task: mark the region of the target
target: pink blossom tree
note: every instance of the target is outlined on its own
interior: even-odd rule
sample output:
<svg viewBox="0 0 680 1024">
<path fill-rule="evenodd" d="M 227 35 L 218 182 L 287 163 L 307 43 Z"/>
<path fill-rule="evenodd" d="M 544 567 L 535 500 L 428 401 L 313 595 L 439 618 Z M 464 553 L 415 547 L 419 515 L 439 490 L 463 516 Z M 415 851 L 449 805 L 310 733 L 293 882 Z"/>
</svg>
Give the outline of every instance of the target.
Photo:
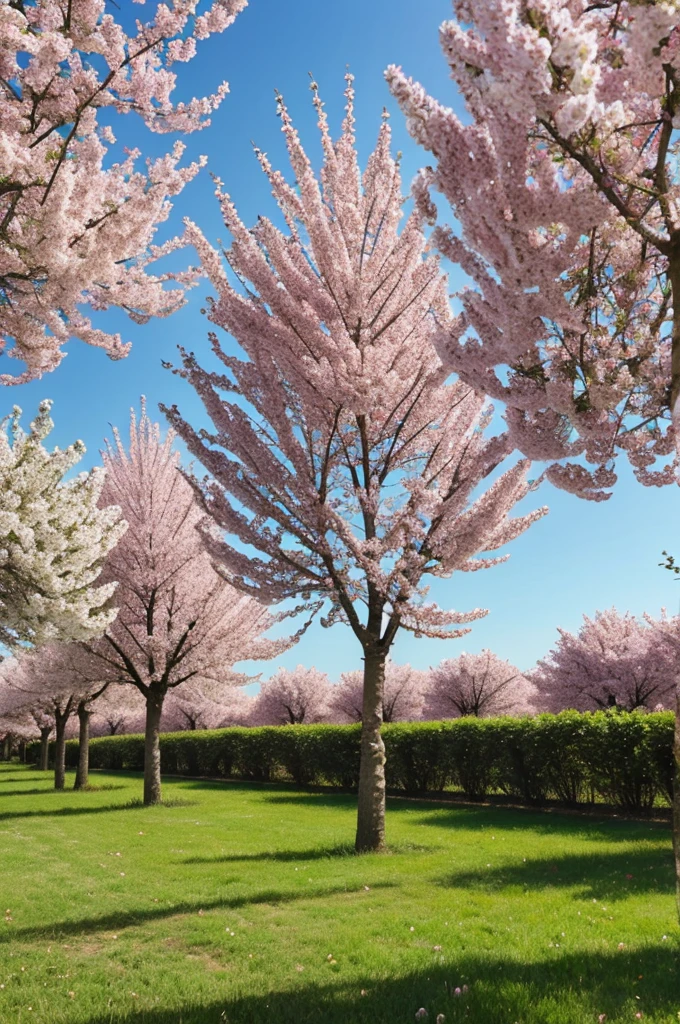
<svg viewBox="0 0 680 1024">
<path fill-rule="evenodd" d="M 73 716 L 77 715 L 79 724 L 79 761 L 76 773 L 74 789 L 85 788 L 88 784 L 89 756 L 89 722 L 92 704 L 107 688 L 108 683 L 92 679 L 79 672 L 80 644 L 47 644 L 33 652 L 26 652 L 9 661 L 3 675 L 16 710 L 32 718 L 40 732 L 41 742 L 40 768 L 47 769 L 47 751 L 49 735 L 54 727 L 55 735 L 54 764 L 55 789 L 60 790 L 65 788 L 65 747 L 68 725 Z"/>
<path fill-rule="evenodd" d="M 382 721 L 386 723 L 400 721 L 415 721 L 421 718 L 423 703 L 423 691 L 427 673 L 412 668 L 409 664 L 397 665 L 389 658 L 386 662 L 382 700 Z M 332 688 L 331 707 L 335 718 L 340 722 L 361 722 L 363 713 L 363 673 L 358 670 L 341 673 L 339 684 Z"/>
<path fill-rule="evenodd" d="M 506 402 L 509 433 L 520 452 L 552 462 L 548 475 L 556 485 L 600 501 L 616 479 L 612 461 L 623 450 L 641 483 L 656 486 L 676 480 L 675 428 L 667 429 L 680 393 L 680 245 L 674 126 L 680 116 L 676 69 L 680 39 L 680 17 L 674 7 L 645 0 L 639 4 L 606 0 L 597 4 L 484 0 L 474 5 L 464 1 L 453 4 L 459 19 L 441 26 L 443 52 L 471 117 L 467 124 L 394 67 L 387 69 L 389 84 L 407 116 L 412 135 L 435 156 L 436 166 L 421 172 L 415 189 L 421 206 L 433 220 L 437 216 L 428 194 L 431 187 L 444 194 L 460 227 L 456 233 L 442 224 L 434 230 L 433 245 L 462 266 L 476 287 L 461 294 L 462 312 L 440 331 L 437 343 L 445 362 L 475 388 Z M 572 460 L 581 455 L 595 470 Z"/>
<path fill-rule="evenodd" d="M 143 697 L 135 688 L 127 686 L 110 686 L 97 700 L 93 706 L 92 711 L 91 732 L 92 736 L 113 735 L 135 733 L 144 731 L 145 712 L 145 703 Z"/>
<path fill-rule="evenodd" d="M 431 720 L 448 719 L 468 716 L 489 717 L 504 715 L 525 715 L 535 711 L 536 690 L 533 684 L 515 667 L 487 649 L 477 654 L 465 653 L 454 659 L 446 660 L 430 670 L 430 676 L 424 697 L 423 719 Z"/>
<path fill-rule="evenodd" d="M 460 232 L 439 225 L 432 243 L 462 266 L 476 286 L 462 295 L 462 313 L 440 332 L 437 342 L 444 361 L 472 386 L 507 403 L 506 419 L 513 442 L 525 455 L 550 461 L 548 475 L 555 484 L 583 497 L 601 500 L 616 480 L 613 460 L 623 451 L 641 484 L 658 486 L 677 482 L 680 446 L 680 233 L 676 130 L 680 121 L 680 15 L 674 4 L 612 0 L 591 4 L 559 0 L 456 1 L 456 19 L 441 26 L 441 41 L 452 76 L 464 98 L 469 117 L 466 124 L 393 66 L 386 74 L 415 138 L 434 155 L 436 166 L 421 173 L 416 188 L 420 208 L 437 219 L 428 191 L 433 186 L 449 200 Z M 674 845 L 680 914 L 680 686 L 676 698 Z"/>
<path fill-rule="evenodd" d="M 241 674 L 236 673 L 226 674 L 218 680 L 189 681 L 182 686 L 169 691 L 165 702 L 161 727 L 165 732 L 188 730 L 221 728 L 229 725 L 244 724 L 251 718 L 253 699 L 244 694 L 241 687 L 248 679 Z"/>
<path fill-rule="evenodd" d="M 550 712 L 573 708 L 583 711 L 612 707 L 624 709 L 668 707 L 673 705 L 675 686 L 674 652 L 659 636 L 654 623 L 640 621 L 630 613 L 620 614 L 614 608 L 596 613 L 592 619 L 584 615 L 583 624 L 576 634 L 559 628 L 559 639 L 546 658 L 540 661 L 531 676 L 541 695 L 541 702 Z"/>
<path fill-rule="evenodd" d="M 128 451 L 117 432 L 104 453 L 106 480 L 102 500 L 117 503 L 123 510 L 129 530 L 107 559 L 102 578 L 116 583 L 117 618 L 101 640 L 81 646 L 90 660 L 89 677 L 138 688 L 146 702 L 144 791 L 145 804 L 158 803 L 161 797 L 159 730 L 166 693 L 189 682 L 214 681 L 228 687 L 236 679 L 230 668 L 235 661 L 274 657 L 290 644 L 290 639 L 268 640 L 260 636 L 277 620 L 261 604 L 240 593 L 214 569 L 197 528 L 204 515 L 195 498 L 194 491 L 179 471 L 179 454 L 173 450 L 174 435 L 171 430 L 162 442 L 159 425 L 150 423 L 143 406 L 140 420 L 132 413 Z"/>
<path fill-rule="evenodd" d="M 296 184 L 292 186 L 258 154 L 288 228 L 284 233 L 265 217 L 249 232 L 219 183 L 217 193 L 232 243 L 226 257 L 232 280 L 219 255 L 193 223 L 186 230 L 218 295 L 210 307 L 210 319 L 238 339 L 247 359 L 227 354 L 213 335 L 213 351 L 226 368 L 223 375 L 203 369 L 194 355 L 183 351 L 183 375 L 196 390 L 213 422 L 212 430 L 195 430 L 175 408 L 165 410 L 177 431 L 212 476 L 195 485 L 215 524 L 239 544 L 208 535 L 208 548 L 233 586 L 268 603 L 297 598 L 312 612 L 326 605 L 322 625 L 348 624 L 361 646 L 365 665 L 356 850 L 376 850 L 384 847 L 385 759 L 381 730 L 385 662 L 400 627 L 420 636 L 457 637 L 468 631 L 462 627 L 486 614 L 481 608 L 463 613 L 445 610 L 426 598 L 429 580 L 492 566 L 497 559 L 473 560 L 475 554 L 501 548 L 544 514 L 545 508 L 510 520 L 509 510 L 530 492 L 526 461 L 512 464 L 492 483 L 488 480 L 512 449 L 507 435 L 485 436 L 491 413 L 468 385 L 450 382 L 430 342 L 449 315 L 446 280 L 435 257 L 428 255 L 421 216 L 414 211 L 399 232 L 403 203 L 398 166 L 390 154 L 390 131 L 385 119 L 362 177 L 354 144 L 353 92 L 350 78 L 342 137 L 334 144 L 314 85 L 324 158 L 318 180 L 281 99 L 278 106 Z"/>
<path fill-rule="evenodd" d="M 178 243 L 155 247 L 152 242 L 157 225 L 168 218 L 170 201 L 197 172 L 201 161 L 179 168 L 184 145 L 177 143 L 169 154 L 149 162 L 145 173 L 137 168 L 139 150 L 127 150 L 118 163 L 107 160 L 109 147 L 117 141 L 110 125 L 101 121 L 100 112 L 107 107 L 118 116 L 135 110 L 153 132 L 188 132 L 203 127 L 228 90 L 224 82 L 212 96 L 173 104 L 177 64 L 193 58 L 197 41 L 230 25 L 247 0 L 216 0 L 197 15 L 195 0 L 168 0 L 129 35 L 100 0 L 14 2 L 2 5 L 0 46 L 0 150 L 3 159 L 0 189 L 0 339 L 7 352 L 27 365 L 23 374 L 0 374 L 0 384 L 18 384 L 54 369 L 63 357 L 62 346 L 71 336 L 104 349 L 114 359 L 129 351 L 118 334 L 108 334 L 94 326 L 81 307 L 101 310 L 113 306 L 125 309 L 135 322 L 172 312 L 182 303 L 182 287 L 166 291 L 163 283 L 174 275 L 150 273 L 148 266 Z M 190 274 L 175 276 L 180 286 L 189 282 Z"/>
<path fill-rule="evenodd" d="M 330 720 L 331 685 L 327 675 L 314 667 L 307 668 L 299 664 L 294 670 L 280 669 L 268 680 L 262 683 L 252 711 L 251 724 L 259 725 L 313 724 Z"/>
</svg>

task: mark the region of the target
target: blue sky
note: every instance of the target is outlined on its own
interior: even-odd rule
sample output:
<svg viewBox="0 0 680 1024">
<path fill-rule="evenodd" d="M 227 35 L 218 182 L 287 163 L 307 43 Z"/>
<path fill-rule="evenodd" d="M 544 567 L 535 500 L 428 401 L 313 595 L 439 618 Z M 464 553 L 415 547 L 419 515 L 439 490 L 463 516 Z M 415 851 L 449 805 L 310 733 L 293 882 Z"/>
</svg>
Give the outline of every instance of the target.
<svg viewBox="0 0 680 1024">
<path fill-rule="evenodd" d="M 364 161 L 374 141 L 383 105 L 390 109 L 395 148 L 402 151 L 405 186 L 427 156 L 408 138 L 401 115 L 390 98 L 381 73 L 389 62 L 399 63 L 443 102 L 460 106 L 438 45 L 437 27 L 450 13 L 449 0 L 328 0 L 324 3 L 301 0 L 289 5 L 269 0 L 254 0 L 226 33 L 199 45 L 199 56 L 189 66 L 180 65 L 177 99 L 206 94 L 226 77 L 232 88 L 209 129 L 188 138 L 187 159 L 205 152 L 211 170 L 222 178 L 248 224 L 260 213 L 273 213 L 273 201 L 252 152 L 251 139 L 285 172 L 287 165 L 274 102 L 274 88 L 282 91 L 311 157 L 318 158 L 319 146 L 308 86 L 310 70 L 318 82 L 334 131 L 340 127 L 346 63 L 355 75 L 358 145 Z M 558 627 L 577 628 L 582 615 L 614 604 L 621 609 L 656 612 L 663 605 L 676 612 L 680 598 L 680 583 L 657 566 L 664 548 L 679 554 L 677 488 L 641 488 L 621 462 L 621 480 L 608 503 L 588 503 L 544 485 L 525 504 L 550 506 L 550 514 L 510 547 L 511 561 L 493 569 L 438 582 L 432 593 L 442 605 L 458 609 L 489 608 L 489 617 L 475 624 L 470 635 L 459 641 L 426 641 L 403 634 L 394 647 L 394 659 L 421 667 L 486 646 L 525 669 L 550 648 Z M 137 327 L 117 312 L 102 317 L 102 326 L 119 330 L 134 346 L 127 360 L 112 363 L 100 352 L 74 342 L 61 367 L 41 381 L 2 390 L 0 413 L 19 403 L 28 418 L 42 397 L 54 399 L 54 443 L 65 445 L 79 436 L 89 448 L 84 465 L 96 464 L 101 443 L 112 423 L 125 428 L 130 407 L 145 393 L 151 413 L 160 401 L 178 404 L 187 417 L 196 421 L 202 413 L 191 389 L 162 368 L 160 360 L 173 360 L 178 342 L 200 353 L 207 351 L 206 320 L 199 314 L 205 289 L 190 292 L 188 305 L 172 318 Z M 341 671 L 359 666 L 359 648 L 350 631 L 338 625 L 328 632 L 315 625 L 297 646 L 272 664 L 256 666 L 267 676 L 279 665 L 315 664 L 336 679 Z M 182 216 L 191 216 L 213 241 L 220 237 L 220 216 L 207 172 L 202 173 L 179 197 L 168 225 L 162 227 L 159 240 L 181 229 Z M 152 135 L 130 116 L 119 128 L 119 138 L 151 155 L 167 151 L 173 137 Z M 5 360 L 7 371 L 19 369 Z M 452 290 L 460 283 L 453 275 Z"/>
</svg>

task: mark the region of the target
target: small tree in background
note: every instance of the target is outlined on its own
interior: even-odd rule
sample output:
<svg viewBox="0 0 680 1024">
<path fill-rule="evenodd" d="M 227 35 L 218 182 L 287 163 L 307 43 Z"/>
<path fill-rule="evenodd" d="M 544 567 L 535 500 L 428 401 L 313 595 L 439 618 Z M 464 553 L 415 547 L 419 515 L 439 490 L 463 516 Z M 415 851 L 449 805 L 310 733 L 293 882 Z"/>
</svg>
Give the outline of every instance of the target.
<svg viewBox="0 0 680 1024">
<path fill-rule="evenodd" d="M 101 640 L 81 646 L 91 665 L 80 669 L 91 678 L 137 687 L 146 702 L 144 790 L 145 804 L 159 803 L 161 795 L 159 731 L 166 693 L 185 684 L 211 680 L 228 688 L 239 678 L 230 670 L 234 662 L 246 659 L 264 659 L 276 656 L 290 644 L 291 640 L 265 640 L 261 635 L 277 621 L 262 605 L 235 590 L 213 567 L 197 529 L 203 515 L 191 487 L 178 470 L 179 456 L 173 449 L 173 431 L 162 442 L 158 425 L 150 422 L 143 407 L 139 422 L 132 413 L 128 451 L 117 433 L 103 455 L 107 475 L 102 500 L 120 504 L 130 528 L 107 560 L 102 578 L 117 584 L 116 596 L 119 612 L 116 620 Z"/>
<path fill-rule="evenodd" d="M 125 734 L 143 732 L 145 717 L 145 703 L 142 695 L 134 688 L 127 686 L 114 686 L 109 687 L 98 699 L 93 707 L 91 730 L 93 736 Z"/>
<path fill-rule="evenodd" d="M 582 711 L 613 707 L 625 710 L 667 708 L 673 706 L 675 689 L 674 651 L 659 635 L 656 622 L 641 622 L 631 613 L 620 614 L 614 608 L 595 613 L 593 619 L 585 616 L 583 624 L 576 634 L 559 628 L 559 639 L 546 658 L 539 661 L 531 677 L 539 690 L 541 705 L 552 712 L 572 708 Z"/>
<path fill-rule="evenodd" d="M 53 426 L 50 416 L 51 402 L 44 401 L 27 433 L 19 426 L 20 408 L 0 423 L 0 549 L 0 643 L 11 649 L 27 648 L 57 640 L 81 640 L 102 634 L 116 614 L 110 603 L 116 584 L 102 581 L 96 585 L 104 559 L 127 528 L 120 516 L 120 509 L 100 500 L 105 475 L 100 467 L 65 481 L 66 474 L 81 460 L 86 448 L 80 441 L 63 450 L 47 451 L 43 445 Z"/>
<path fill-rule="evenodd" d="M 215 680 L 192 680 L 175 689 L 169 691 L 165 702 L 161 727 L 164 732 L 188 730 L 221 728 L 230 725 L 242 725 L 249 721 L 254 699 L 243 693 L 241 687 L 250 680 L 242 674 L 232 673 L 232 680 L 228 683 L 229 673 L 225 673 L 225 677 Z"/>
<path fill-rule="evenodd" d="M 423 703 L 423 690 L 428 673 L 411 668 L 410 664 L 398 665 L 388 659 L 386 663 L 382 701 L 382 719 L 385 723 L 400 721 L 415 721 L 421 718 Z M 341 673 L 339 684 L 332 688 L 331 705 L 334 719 L 340 722 L 361 722 L 363 711 L 363 673 L 357 670 Z"/>
<path fill-rule="evenodd" d="M 465 653 L 454 659 L 446 660 L 430 670 L 430 677 L 424 695 L 423 718 L 430 720 L 448 719 L 468 716 L 487 717 L 530 714 L 536 711 L 536 688 L 518 669 L 489 650 L 484 650 L 477 654 Z"/>
<path fill-rule="evenodd" d="M 327 675 L 314 667 L 309 668 L 299 665 L 293 670 L 280 669 L 268 680 L 262 683 L 252 711 L 251 724 L 260 725 L 312 724 L 331 720 L 330 705 L 332 688 Z"/>
<path fill-rule="evenodd" d="M 526 463 L 512 464 L 493 484 L 487 481 L 512 449 L 507 436 L 484 437 L 491 416 L 482 399 L 463 383 L 450 383 L 430 341 L 450 318 L 445 278 L 436 259 L 428 255 L 421 216 L 413 212 L 399 233 L 403 202 L 398 167 L 390 154 L 390 132 L 385 120 L 362 178 L 355 149 L 352 80 L 342 135 L 334 145 L 314 84 L 324 158 L 318 180 L 282 102 L 279 110 L 296 183 L 293 187 L 259 155 L 289 230 L 283 234 L 265 217 L 249 232 L 219 184 L 218 196 L 233 243 L 226 256 L 237 281 L 232 285 L 218 253 L 192 223 L 186 230 L 217 293 L 209 317 L 238 340 L 247 358 L 227 355 L 213 335 L 213 350 L 226 369 L 222 375 L 204 370 L 192 354 L 184 352 L 182 374 L 198 392 L 213 423 L 211 430 L 194 430 L 175 408 L 165 410 L 178 432 L 212 476 L 196 486 L 216 526 L 238 539 L 238 546 L 209 534 L 208 548 L 233 586 L 268 603 L 298 598 L 312 611 L 326 604 L 324 626 L 342 622 L 351 628 L 363 651 L 364 667 L 361 755 L 356 850 L 376 850 L 384 847 L 385 757 L 381 731 L 385 662 L 400 627 L 422 637 L 459 637 L 485 611 L 449 612 L 427 600 L 428 580 L 494 565 L 495 559 L 472 560 L 476 553 L 497 550 L 525 531 L 546 509 L 511 520 L 508 513 L 530 490 Z"/>
<path fill-rule="evenodd" d="M 79 714 L 81 755 L 74 788 L 81 788 L 87 784 L 90 703 L 106 688 L 106 684 L 94 683 L 80 679 L 75 668 L 73 655 L 77 650 L 77 645 L 61 644 L 48 644 L 35 651 L 24 653 L 8 662 L 3 675 L 16 710 L 32 717 L 41 733 L 41 768 L 47 769 L 47 751 L 49 735 L 53 727 L 55 734 L 54 757 L 54 787 L 61 791 L 65 786 L 65 747 L 68 723 L 75 714 Z"/>
<path fill-rule="evenodd" d="M 197 17 L 195 1 L 173 0 L 159 5 L 153 19 L 136 23 L 136 31 L 128 36 L 102 0 L 63 3 L 58 0 L 16 0 L 1 7 L 0 68 L 2 180 L 0 186 L 0 348 L 13 341 L 8 354 L 24 361 L 27 370 L 19 375 L 0 374 L 0 384 L 18 384 L 53 370 L 63 358 L 62 346 L 70 336 L 104 349 L 114 359 L 128 352 L 119 335 L 98 330 L 81 310 L 84 304 L 97 311 L 114 306 L 125 310 L 136 323 L 174 311 L 183 301 L 183 290 L 166 291 L 162 283 L 169 278 L 187 284 L 189 275 L 155 275 L 147 269 L 154 260 L 176 247 L 176 241 L 159 248 L 151 245 L 157 225 L 169 217 L 170 201 L 196 173 L 201 162 L 178 168 L 184 145 L 177 143 L 170 154 L 150 162 L 145 174 L 136 168 L 139 150 L 126 150 L 122 161 L 105 166 L 109 145 L 117 142 L 110 126 L 100 123 L 99 110 L 110 107 L 118 115 L 136 111 L 153 131 L 186 133 L 210 124 L 207 115 L 217 107 L 228 90 L 224 82 L 215 95 L 173 105 L 171 97 L 177 79 L 173 67 L 194 57 L 196 41 L 227 28 L 247 0 L 216 0 Z"/>
</svg>

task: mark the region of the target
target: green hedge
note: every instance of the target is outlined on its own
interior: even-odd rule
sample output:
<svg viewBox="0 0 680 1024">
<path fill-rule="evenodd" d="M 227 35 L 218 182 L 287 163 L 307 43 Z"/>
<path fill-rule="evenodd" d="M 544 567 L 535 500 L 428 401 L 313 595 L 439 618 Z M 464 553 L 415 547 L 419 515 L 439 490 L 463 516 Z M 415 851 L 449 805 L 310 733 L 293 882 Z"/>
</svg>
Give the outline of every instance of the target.
<svg viewBox="0 0 680 1024">
<path fill-rule="evenodd" d="M 643 811 L 671 798 L 673 770 L 672 752 L 674 717 L 672 713 L 605 712 L 583 713 L 569 711 L 556 715 L 543 714 L 532 718 L 463 719 L 441 722 L 387 724 L 383 729 L 387 755 L 387 783 L 390 790 L 420 793 L 457 789 L 469 799 L 478 801 L 493 793 L 502 793 L 520 803 L 535 804 L 556 801 L 568 806 L 600 801 L 631 811 Z M 300 785 L 326 785 L 354 790 L 358 781 L 360 726 L 315 725 L 214 730 L 161 735 L 162 770 L 169 774 L 262 781 L 291 780 Z M 116 736 L 92 740 L 90 756 L 91 768 L 141 771 L 143 767 L 143 736 Z M 67 765 L 75 767 L 78 754 L 78 741 L 67 742 Z M 37 743 L 30 751 L 37 758 Z"/>
</svg>

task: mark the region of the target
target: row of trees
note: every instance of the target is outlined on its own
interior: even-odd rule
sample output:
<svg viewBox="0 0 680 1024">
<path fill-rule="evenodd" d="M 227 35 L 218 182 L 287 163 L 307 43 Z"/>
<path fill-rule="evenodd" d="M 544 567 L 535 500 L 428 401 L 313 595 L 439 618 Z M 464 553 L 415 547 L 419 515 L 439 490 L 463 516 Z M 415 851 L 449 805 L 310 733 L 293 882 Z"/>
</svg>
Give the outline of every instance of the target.
<svg viewBox="0 0 680 1024">
<path fill-rule="evenodd" d="M 662 640 L 670 625 L 677 632 L 676 622 L 639 620 L 629 614 L 620 615 L 613 609 L 586 620 L 577 634 L 561 630 L 557 646 L 532 670 L 524 674 L 489 651 L 462 655 L 425 671 L 387 661 L 381 713 L 383 722 L 438 720 L 470 716 L 484 717 L 531 714 L 543 711 L 617 709 L 661 710 L 673 705 L 675 646 Z M 362 722 L 363 709 L 363 679 L 361 671 L 344 672 L 335 686 L 322 671 L 299 665 L 295 670 L 281 669 L 262 685 L 258 696 L 249 696 L 236 684 L 243 679 L 229 672 L 223 677 L 190 679 L 168 690 L 158 728 L 163 731 L 244 726 Z M 74 788 L 88 784 L 88 736 L 145 731 L 144 698 L 137 687 L 93 683 L 88 690 L 73 676 L 58 681 L 52 652 L 48 649 L 30 660 L 51 678 L 49 687 L 40 679 L 27 686 L 24 661 L 7 664 L 0 682 L 0 733 L 20 739 L 41 737 L 41 768 L 48 769 L 48 739 L 56 730 L 55 783 L 64 786 L 64 737 L 79 735 L 80 759 Z M 76 646 L 62 647 L 71 660 L 59 670 L 77 673 Z"/>
</svg>

